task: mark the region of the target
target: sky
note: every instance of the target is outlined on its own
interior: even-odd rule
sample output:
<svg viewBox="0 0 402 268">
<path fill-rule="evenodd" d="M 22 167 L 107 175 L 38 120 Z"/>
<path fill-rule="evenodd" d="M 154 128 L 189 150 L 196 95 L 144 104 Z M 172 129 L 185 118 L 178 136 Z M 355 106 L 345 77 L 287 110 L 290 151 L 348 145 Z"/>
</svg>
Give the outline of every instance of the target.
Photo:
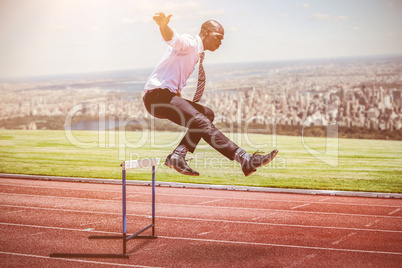
<svg viewBox="0 0 402 268">
<path fill-rule="evenodd" d="M 402 55 L 402 0 L 250 0 L 246 1 L 234 0 L 191 0 L 187 1 L 167 0 L 0 0 L 0 79 L 61 74 L 152 68 L 158 63 L 166 47 L 160 34 L 158 27 L 152 18 L 157 11 L 173 15 L 169 25 L 179 33 L 198 34 L 202 23 L 209 19 L 214 19 L 220 22 L 226 30 L 222 46 L 215 52 L 207 51 L 205 64 L 265 61 L 316 59 L 378 55 Z"/>
</svg>

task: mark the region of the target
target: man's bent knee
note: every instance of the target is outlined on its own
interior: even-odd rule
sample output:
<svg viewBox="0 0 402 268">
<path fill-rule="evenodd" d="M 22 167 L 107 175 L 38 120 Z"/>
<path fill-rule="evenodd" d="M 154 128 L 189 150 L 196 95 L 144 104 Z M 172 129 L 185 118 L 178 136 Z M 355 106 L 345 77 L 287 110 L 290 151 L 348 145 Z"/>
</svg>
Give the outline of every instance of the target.
<svg viewBox="0 0 402 268">
<path fill-rule="evenodd" d="M 191 128 L 201 129 L 204 130 L 208 130 L 212 128 L 213 126 L 212 122 L 207 116 L 200 113 L 201 114 L 197 114 L 193 119 L 191 123 Z"/>
<path fill-rule="evenodd" d="M 206 111 L 205 116 L 212 122 L 214 121 L 215 115 L 213 111 L 211 109 L 207 108 Z"/>
</svg>

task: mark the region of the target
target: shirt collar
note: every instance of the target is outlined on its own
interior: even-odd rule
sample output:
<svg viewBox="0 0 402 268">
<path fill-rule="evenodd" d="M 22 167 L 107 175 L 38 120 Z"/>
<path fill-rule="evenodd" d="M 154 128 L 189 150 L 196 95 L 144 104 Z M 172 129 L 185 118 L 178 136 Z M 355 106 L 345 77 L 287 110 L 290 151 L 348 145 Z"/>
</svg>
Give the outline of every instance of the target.
<svg viewBox="0 0 402 268">
<path fill-rule="evenodd" d="M 202 41 L 199 35 L 196 35 L 197 45 L 198 53 L 200 53 L 204 52 L 203 42 Z"/>
</svg>

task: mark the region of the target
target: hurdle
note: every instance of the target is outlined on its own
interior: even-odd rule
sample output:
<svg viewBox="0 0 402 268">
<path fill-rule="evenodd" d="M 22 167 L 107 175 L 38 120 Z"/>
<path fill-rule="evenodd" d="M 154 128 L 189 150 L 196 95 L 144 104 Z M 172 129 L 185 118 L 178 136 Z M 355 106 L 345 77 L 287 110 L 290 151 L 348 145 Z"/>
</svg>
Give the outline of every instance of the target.
<svg viewBox="0 0 402 268">
<path fill-rule="evenodd" d="M 145 159 L 137 160 L 125 161 L 121 164 L 122 170 L 122 220 L 123 226 L 122 235 L 114 236 L 89 236 L 89 239 L 122 239 L 122 254 L 106 254 L 98 253 L 100 254 L 84 253 L 51 253 L 49 257 L 62 258 L 124 258 L 128 259 L 130 254 L 127 254 L 127 242 L 132 239 L 156 239 L 157 237 L 155 234 L 155 180 L 156 168 L 159 164 L 160 160 L 159 158 L 154 158 L 152 159 Z M 127 233 L 126 190 L 126 170 L 140 168 L 145 168 L 148 167 L 152 167 L 152 223 L 142 229 L 131 235 L 128 235 Z M 152 228 L 152 235 L 139 235 L 150 228 Z"/>
</svg>

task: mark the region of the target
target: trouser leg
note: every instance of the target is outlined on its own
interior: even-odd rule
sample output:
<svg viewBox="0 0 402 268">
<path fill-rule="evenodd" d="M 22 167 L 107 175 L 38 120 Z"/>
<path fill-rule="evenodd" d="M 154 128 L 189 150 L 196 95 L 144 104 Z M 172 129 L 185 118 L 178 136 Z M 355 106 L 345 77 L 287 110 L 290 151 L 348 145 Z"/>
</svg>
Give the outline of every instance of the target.
<svg viewBox="0 0 402 268">
<path fill-rule="evenodd" d="M 185 135 L 179 144 L 179 146 L 182 145 L 186 147 L 190 152 L 194 153 L 195 149 L 197 146 L 202 137 L 202 133 L 199 129 L 195 128 L 189 128 L 186 133 Z M 193 103 L 194 108 L 198 111 L 205 115 L 209 121 L 213 122 L 215 117 L 214 113 L 210 108 L 200 105 L 196 103 Z"/>
<path fill-rule="evenodd" d="M 229 139 L 221 132 L 216 128 L 210 119 L 213 117 L 211 114 L 207 115 L 203 113 L 202 109 L 206 110 L 209 109 L 199 104 L 184 99 L 166 90 L 156 90 L 145 95 L 144 102 L 147 109 L 151 114 L 158 118 L 164 118 L 189 129 L 186 134 L 181 143 L 179 143 L 190 147 L 188 149 L 193 151 L 201 138 L 203 138 L 208 144 L 228 158 L 232 160 L 234 159 L 234 153 L 239 147 Z"/>
</svg>

